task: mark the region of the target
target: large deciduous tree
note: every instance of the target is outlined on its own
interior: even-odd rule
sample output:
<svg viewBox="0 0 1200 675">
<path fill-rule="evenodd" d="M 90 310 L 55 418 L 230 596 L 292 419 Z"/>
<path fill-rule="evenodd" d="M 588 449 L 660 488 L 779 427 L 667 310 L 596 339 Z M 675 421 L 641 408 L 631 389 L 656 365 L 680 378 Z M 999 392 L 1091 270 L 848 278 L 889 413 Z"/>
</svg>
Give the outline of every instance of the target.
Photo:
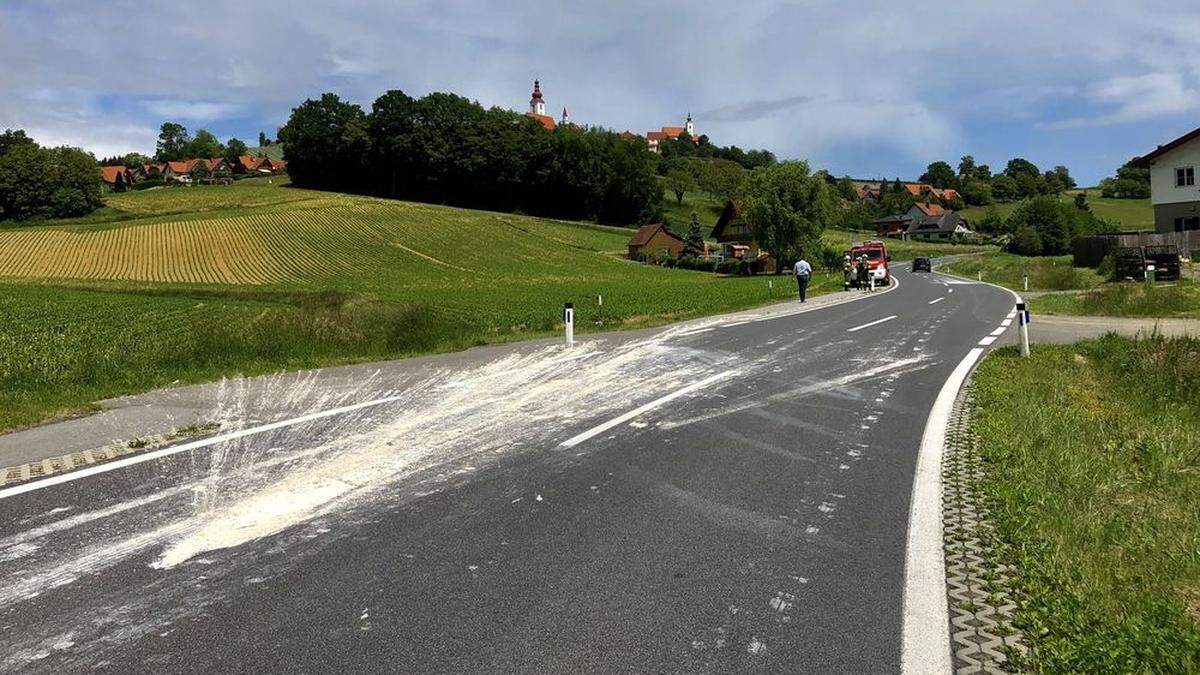
<svg viewBox="0 0 1200 675">
<path fill-rule="evenodd" d="M 298 186 L 351 191 L 363 184 L 369 141 L 366 116 L 358 105 L 343 101 L 333 93 L 327 93 L 315 100 L 309 99 L 293 110 L 292 115 L 279 133 L 279 140 L 284 143 L 284 151 L 291 180 Z"/>
<path fill-rule="evenodd" d="M 694 190 L 696 186 L 696 182 L 692 172 L 686 166 L 680 165 L 669 169 L 665 177 L 665 183 L 668 190 L 674 194 L 678 204 L 682 204 L 683 199 L 687 192 Z"/>
<path fill-rule="evenodd" d="M 927 170 L 920 178 L 920 182 L 929 184 L 936 188 L 940 189 L 957 187 L 958 183 L 958 177 L 953 168 L 946 161 L 937 161 L 928 165 Z"/>
<path fill-rule="evenodd" d="M 187 146 L 186 153 L 188 157 L 201 158 L 219 158 L 224 156 L 226 150 L 214 134 L 204 129 L 199 129 Z"/>
<path fill-rule="evenodd" d="M 776 258 L 778 273 L 786 260 L 799 255 L 816 255 L 820 248 L 821 234 L 830 222 L 833 211 L 832 200 L 827 182 L 820 176 L 812 174 L 806 162 L 789 161 L 758 168 L 751 172 L 735 203 L 739 212 L 751 228 L 759 246 Z"/>
<path fill-rule="evenodd" d="M 240 157 L 248 154 L 248 147 L 246 143 L 233 136 L 225 145 L 225 149 L 224 158 L 231 167 L 236 166 Z"/>
<path fill-rule="evenodd" d="M 19 220 L 40 217 L 72 217 L 86 215 L 102 204 L 100 167 L 92 155 L 76 148 L 42 148 L 20 131 L 0 135 L 0 218 Z"/>
<path fill-rule="evenodd" d="M 188 150 L 191 139 L 184 125 L 172 122 L 164 122 L 161 127 L 156 148 L 156 159 L 161 162 L 170 161 L 176 161 L 184 159 Z"/>
</svg>

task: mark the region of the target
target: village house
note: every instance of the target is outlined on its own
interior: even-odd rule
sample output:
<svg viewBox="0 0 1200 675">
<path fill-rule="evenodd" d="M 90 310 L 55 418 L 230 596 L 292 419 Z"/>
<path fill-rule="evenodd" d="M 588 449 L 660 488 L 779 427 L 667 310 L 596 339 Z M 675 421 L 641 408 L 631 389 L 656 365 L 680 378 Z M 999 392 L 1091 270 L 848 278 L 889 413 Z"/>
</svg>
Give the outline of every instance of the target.
<svg viewBox="0 0 1200 675">
<path fill-rule="evenodd" d="M 628 258 L 632 260 L 644 260 L 648 259 L 657 253 L 668 251 L 675 257 L 679 257 L 684 249 L 684 239 L 671 232 L 661 223 L 646 224 L 639 228 L 628 243 Z"/>
<path fill-rule="evenodd" d="M 950 188 L 940 189 L 928 184 L 916 182 L 906 182 L 901 185 L 911 195 L 919 198 L 931 196 L 947 201 L 959 199 L 961 195 L 954 189 Z M 893 184 L 885 180 L 875 182 L 857 182 L 854 187 L 858 200 L 878 201 L 881 197 L 881 185 L 886 185 L 889 189 Z"/>
<path fill-rule="evenodd" d="M 101 166 L 101 175 L 105 190 L 110 191 L 123 191 L 129 188 L 133 183 L 133 177 L 127 167 L 120 165 L 115 166 Z"/>
<path fill-rule="evenodd" d="M 1151 184 L 1151 201 L 1154 209 L 1155 229 L 1160 233 L 1200 231 L 1200 185 L 1196 179 L 1197 168 L 1200 164 L 1200 129 L 1196 129 L 1130 162 L 1132 166 L 1149 169 Z"/>
<path fill-rule="evenodd" d="M 941 240 L 972 238 L 976 235 L 969 227 L 968 221 L 955 211 L 946 209 L 940 205 L 928 202 L 919 202 L 914 204 L 904 214 L 891 214 L 873 222 L 877 235 L 904 239 Z"/>
<path fill-rule="evenodd" d="M 677 138 L 686 132 L 691 138 L 693 143 L 697 143 L 692 116 L 688 113 L 684 126 L 664 126 L 658 131 L 649 131 L 645 136 L 648 148 L 653 152 L 660 153 L 660 143 L 669 138 Z"/>
<path fill-rule="evenodd" d="M 760 248 L 751 226 L 738 212 L 732 200 L 728 200 L 710 236 L 720 245 L 720 256 L 725 259 L 735 259 L 759 262 L 759 272 L 774 272 L 776 263 L 775 259 Z"/>
</svg>

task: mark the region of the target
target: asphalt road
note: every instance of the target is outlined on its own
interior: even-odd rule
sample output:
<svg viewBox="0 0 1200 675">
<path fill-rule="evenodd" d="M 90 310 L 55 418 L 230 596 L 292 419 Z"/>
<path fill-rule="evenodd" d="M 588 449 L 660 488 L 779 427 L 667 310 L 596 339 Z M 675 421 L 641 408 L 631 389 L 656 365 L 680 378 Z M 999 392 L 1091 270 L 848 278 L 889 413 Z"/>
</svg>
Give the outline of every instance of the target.
<svg viewBox="0 0 1200 675">
<path fill-rule="evenodd" d="M 254 395 L 295 411 L 264 430 L 248 422 L 232 438 L 27 492 L 0 497 L 0 672 L 207 672 L 898 672 L 900 665 L 906 531 L 915 460 L 928 412 L 947 375 L 1011 310 L 1011 295 L 993 287 L 904 271 L 894 292 L 802 313 L 721 318 L 663 331 L 591 341 L 570 350 L 545 343 L 461 367 L 429 368 L 394 381 L 376 376 L 324 398 L 294 383 Z M 224 405 L 230 417 L 254 403 L 232 391 Z M 994 346 L 1012 342 L 1011 329 Z"/>
</svg>

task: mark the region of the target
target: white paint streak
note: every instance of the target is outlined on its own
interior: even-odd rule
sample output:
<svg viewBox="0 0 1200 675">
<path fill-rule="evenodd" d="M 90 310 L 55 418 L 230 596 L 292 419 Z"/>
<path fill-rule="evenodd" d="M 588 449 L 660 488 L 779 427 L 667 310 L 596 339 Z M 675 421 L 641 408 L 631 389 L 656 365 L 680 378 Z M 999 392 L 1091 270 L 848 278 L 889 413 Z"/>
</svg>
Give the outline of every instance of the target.
<svg viewBox="0 0 1200 675">
<path fill-rule="evenodd" d="M 897 318 L 897 315 L 892 315 L 887 317 L 870 322 L 853 328 L 847 329 L 847 332 L 851 333 L 883 323 Z"/>
<path fill-rule="evenodd" d="M 927 304 L 931 305 L 936 304 L 944 300 L 945 300 L 945 296 L 942 296 L 928 302 Z"/>
</svg>

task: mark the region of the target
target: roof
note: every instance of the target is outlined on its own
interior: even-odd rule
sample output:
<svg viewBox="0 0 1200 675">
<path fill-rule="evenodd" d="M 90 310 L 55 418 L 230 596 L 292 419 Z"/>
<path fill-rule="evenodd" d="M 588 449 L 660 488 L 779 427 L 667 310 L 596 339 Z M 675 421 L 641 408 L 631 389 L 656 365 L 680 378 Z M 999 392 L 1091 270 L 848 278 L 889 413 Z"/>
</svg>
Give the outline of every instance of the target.
<svg viewBox="0 0 1200 675">
<path fill-rule="evenodd" d="M 538 121 L 546 130 L 554 130 L 557 126 L 555 121 L 550 115 L 541 115 L 533 113 L 526 113 L 526 116 Z"/>
<path fill-rule="evenodd" d="M 893 214 L 891 215 L 885 216 L 873 221 L 873 224 L 879 224 L 900 223 L 907 222 L 911 220 L 906 214 Z"/>
<path fill-rule="evenodd" d="M 1142 156 L 1133 158 L 1128 164 L 1140 168 L 1149 168 L 1154 161 L 1167 153 L 1200 137 L 1200 128 L 1198 128 L 1164 145 L 1160 145 L 1154 150 Z"/>
<path fill-rule="evenodd" d="M 179 161 L 169 161 L 165 163 L 172 171 L 178 174 L 183 173 L 185 174 L 190 172 L 197 160 L 192 159 Z"/>
<path fill-rule="evenodd" d="M 720 216 L 711 234 L 712 238 L 721 243 L 725 243 L 731 241 L 747 241 L 753 237 L 741 234 L 735 235 L 725 235 L 725 228 L 731 224 L 747 224 L 740 217 L 732 200 L 727 200 Z"/>
<path fill-rule="evenodd" d="M 115 183 L 119 179 L 123 180 L 127 170 L 125 166 L 118 165 L 116 166 L 101 166 L 102 180 L 107 183 Z"/>
<path fill-rule="evenodd" d="M 935 189 L 931 185 L 920 183 L 904 183 L 903 186 L 909 193 L 915 196 L 919 196 L 927 191 L 931 192 Z"/>
<path fill-rule="evenodd" d="M 959 193 L 955 189 L 947 188 L 942 190 L 934 192 L 940 197 L 944 199 L 956 199 L 960 197 Z"/>
<path fill-rule="evenodd" d="M 262 158 L 258 158 L 247 155 L 238 156 L 238 163 L 247 170 L 252 171 L 257 169 L 262 162 Z"/>
<path fill-rule="evenodd" d="M 969 230 L 969 225 L 965 218 L 953 211 L 946 211 L 935 217 L 931 217 L 915 220 L 908 226 L 908 233 L 919 231 L 924 232 L 954 232 L 960 225 L 964 228 Z"/>
<path fill-rule="evenodd" d="M 917 203 L 913 205 L 923 212 L 926 216 L 931 217 L 940 216 L 947 211 L 940 205 L 926 202 L 927 203 Z"/>
<path fill-rule="evenodd" d="M 683 242 L 683 238 L 673 233 L 665 227 L 664 223 L 652 223 L 640 227 L 628 243 L 628 246 L 645 246 L 660 230 L 668 236 Z"/>
</svg>

